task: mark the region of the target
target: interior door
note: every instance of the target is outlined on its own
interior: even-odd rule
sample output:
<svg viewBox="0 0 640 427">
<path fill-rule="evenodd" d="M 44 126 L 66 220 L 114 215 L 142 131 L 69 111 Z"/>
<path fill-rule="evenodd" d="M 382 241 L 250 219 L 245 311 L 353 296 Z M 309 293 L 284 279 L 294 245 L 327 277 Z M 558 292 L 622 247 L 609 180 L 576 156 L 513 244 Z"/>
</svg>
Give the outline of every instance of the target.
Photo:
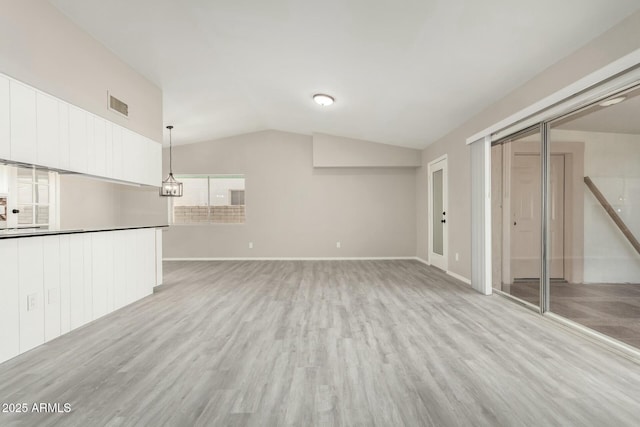
<svg viewBox="0 0 640 427">
<path fill-rule="evenodd" d="M 429 230 L 429 262 L 433 265 L 445 271 L 448 269 L 448 220 L 447 216 L 448 204 L 448 191 L 447 162 L 446 158 L 429 165 L 429 179 L 430 183 L 429 210 L 430 225 Z"/>
<path fill-rule="evenodd" d="M 536 154 L 523 154 L 516 153 L 513 158 L 512 173 L 511 212 L 512 216 L 511 243 L 511 270 L 513 279 L 536 279 L 540 278 L 541 210 L 540 168 L 540 156 Z M 551 155 L 551 174 L 550 185 L 551 193 L 550 216 L 551 252 L 554 256 L 551 261 L 550 277 L 556 279 L 564 278 L 564 155 Z"/>
</svg>

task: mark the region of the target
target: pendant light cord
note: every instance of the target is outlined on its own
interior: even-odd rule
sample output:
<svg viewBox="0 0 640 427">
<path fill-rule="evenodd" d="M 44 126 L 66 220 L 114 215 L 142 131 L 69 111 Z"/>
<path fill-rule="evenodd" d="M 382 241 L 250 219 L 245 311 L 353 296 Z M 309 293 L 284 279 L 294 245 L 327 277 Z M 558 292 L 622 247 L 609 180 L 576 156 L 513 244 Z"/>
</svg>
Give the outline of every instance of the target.
<svg viewBox="0 0 640 427">
<path fill-rule="evenodd" d="M 172 171 L 172 130 L 173 126 L 167 126 L 167 129 L 169 129 L 170 135 L 170 175 L 173 176 Z"/>
</svg>

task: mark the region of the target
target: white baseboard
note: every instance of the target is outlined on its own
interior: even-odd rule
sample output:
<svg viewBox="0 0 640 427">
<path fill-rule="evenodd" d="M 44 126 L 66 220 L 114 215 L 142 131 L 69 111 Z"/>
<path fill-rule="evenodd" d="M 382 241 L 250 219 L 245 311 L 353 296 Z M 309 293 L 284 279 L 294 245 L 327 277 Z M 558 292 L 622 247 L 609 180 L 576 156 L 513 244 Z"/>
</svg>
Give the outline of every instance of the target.
<svg viewBox="0 0 640 427">
<path fill-rule="evenodd" d="M 446 273 L 451 276 L 469 285 L 471 285 L 471 280 L 465 277 L 450 271 L 447 271 Z"/>
<path fill-rule="evenodd" d="M 415 260 L 417 257 L 187 257 L 185 258 L 163 258 L 163 261 L 337 261 L 360 260 Z"/>
<path fill-rule="evenodd" d="M 424 264 L 430 266 L 430 263 L 428 261 L 416 256 L 417 257 L 414 257 L 415 260 Z"/>
</svg>

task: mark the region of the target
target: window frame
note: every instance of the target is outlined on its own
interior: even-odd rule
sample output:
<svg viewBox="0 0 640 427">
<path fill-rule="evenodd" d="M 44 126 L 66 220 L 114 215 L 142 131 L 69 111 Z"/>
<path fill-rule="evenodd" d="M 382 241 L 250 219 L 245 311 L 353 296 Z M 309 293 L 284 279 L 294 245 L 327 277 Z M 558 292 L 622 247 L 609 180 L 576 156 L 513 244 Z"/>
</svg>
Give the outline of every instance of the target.
<svg viewBox="0 0 640 427">
<path fill-rule="evenodd" d="M 185 179 L 191 179 L 198 178 L 207 179 L 207 204 L 205 205 L 207 209 L 207 218 L 205 222 L 184 222 L 176 223 L 175 216 L 175 203 L 177 198 L 170 198 L 169 203 L 167 203 L 169 224 L 172 226 L 222 226 L 233 225 L 231 226 L 245 225 L 247 220 L 246 209 L 246 202 L 242 205 L 231 205 L 231 191 L 242 191 L 246 193 L 246 174 L 188 174 L 182 173 L 174 175 L 176 179 L 181 182 Z M 224 206 L 245 206 L 244 219 L 242 222 L 214 222 L 211 217 L 211 208 L 216 205 L 211 205 L 211 179 L 244 179 L 244 189 L 229 189 L 229 204 Z"/>
</svg>

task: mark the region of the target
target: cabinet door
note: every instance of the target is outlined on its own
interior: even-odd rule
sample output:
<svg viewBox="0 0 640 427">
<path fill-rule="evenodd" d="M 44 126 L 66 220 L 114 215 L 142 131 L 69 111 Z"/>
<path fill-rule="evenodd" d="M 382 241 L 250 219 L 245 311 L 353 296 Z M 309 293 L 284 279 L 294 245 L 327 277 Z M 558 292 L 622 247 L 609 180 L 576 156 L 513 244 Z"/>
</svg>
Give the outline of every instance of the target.
<svg viewBox="0 0 640 427">
<path fill-rule="evenodd" d="M 139 245 L 139 250 L 143 269 L 141 273 L 141 293 L 140 298 L 146 297 L 152 293 L 156 282 L 156 261 L 155 256 L 156 242 L 155 229 L 149 228 L 138 230 L 141 241 Z"/>
<path fill-rule="evenodd" d="M 141 176 L 140 177 L 140 183 L 150 185 L 151 180 L 151 176 L 152 150 L 151 141 L 148 139 L 143 137 L 140 141 L 141 143 L 142 153 L 140 163 Z"/>
<path fill-rule="evenodd" d="M 95 119 L 93 115 L 89 113 L 86 113 L 87 121 L 87 135 L 85 143 L 87 150 L 87 173 L 91 175 L 97 175 L 96 153 L 95 148 Z"/>
<path fill-rule="evenodd" d="M 125 239 L 126 244 L 125 249 L 126 254 L 125 265 L 125 306 L 133 302 L 139 298 L 139 289 L 141 265 L 138 258 L 139 256 L 139 251 L 137 247 L 137 240 L 136 230 L 130 230 L 125 233 Z"/>
<path fill-rule="evenodd" d="M 137 140 L 134 133 L 123 127 L 123 180 L 131 182 L 135 182 L 135 173 L 137 157 Z"/>
<path fill-rule="evenodd" d="M 108 313 L 107 276 L 107 272 L 109 268 L 106 264 L 107 245 L 105 236 L 109 233 L 103 232 L 101 233 L 92 233 L 92 241 L 91 245 L 92 249 L 92 288 L 93 304 L 92 303 L 93 320 L 103 316 Z"/>
<path fill-rule="evenodd" d="M 106 138 L 105 161 L 106 167 L 105 172 L 105 176 L 114 180 L 113 163 L 113 125 L 111 122 L 105 121 L 106 129 Z"/>
<path fill-rule="evenodd" d="M 113 178 L 120 180 L 124 180 L 123 173 L 123 128 L 117 125 L 113 125 L 112 157 L 113 169 Z"/>
<path fill-rule="evenodd" d="M 10 128 L 10 86 L 9 79 L 8 79 L 0 75 L 0 159 L 7 160 L 11 159 Z"/>
<path fill-rule="evenodd" d="M 163 230 L 159 228 L 155 230 L 155 239 L 156 237 L 155 245 L 156 245 L 155 249 L 156 271 L 155 286 L 159 286 L 163 284 L 163 270 L 162 247 L 162 234 Z"/>
<path fill-rule="evenodd" d="M 70 263 L 70 235 L 61 235 L 59 243 L 60 245 L 60 325 L 60 333 L 65 334 L 71 330 L 71 297 L 70 292 L 71 288 Z"/>
<path fill-rule="evenodd" d="M 93 174 L 97 176 L 106 176 L 106 124 L 104 119 L 95 116 L 93 117 L 94 129 L 94 142 L 93 146 L 94 154 L 94 170 Z"/>
<path fill-rule="evenodd" d="M 45 339 L 44 316 L 44 282 L 43 259 L 43 239 L 38 237 L 18 239 L 18 255 L 20 299 L 19 309 L 20 313 L 20 352 L 22 353 L 44 343 Z"/>
<path fill-rule="evenodd" d="M 114 285 L 114 309 L 118 309 L 127 305 L 127 254 L 127 231 L 115 231 L 113 234 L 113 255 L 114 275 L 113 279 Z"/>
<path fill-rule="evenodd" d="M 10 83 L 10 105 L 11 159 L 15 161 L 31 164 L 36 163 L 37 159 L 36 150 L 36 91 L 12 80 Z"/>
<path fill-rule="evenodd" d="M 84 281 L 83 285 L 84 289 L 84 324 L 91 322 L 94 318 L 93 313 L 93 268 L 92 245 L 93 233 L 86 233 L 82 235 L 83 239 L 84 272 Z"/>
<path fill-rule="evenodd" d="M 43 263 L 44 269 L 44 290 L 45 342 L 60 336 L 61 332 L 61 263 L 60 240 L 60 236 L 48 236 L 42 238 L 44 259 Z"/>
<path fill-rule="evenodd" d="M 59 135 L 59 168 L 65 170 L 70 170 L 69 159 L 69 105 L 62 101 L 58 101 Z"/>
<path fill-rule="evenodd" d="M 37 164 L 43 166 L 58 168 L 60 154 L 59 139 L 60 135 L 59 122 L 58 100 L 43 93 L 36 93 L 37 123 L 36 129 L 37 133 Z"/>
<path fill-rule="evenodd" d="M 19 310 L 20 302 L 18 271 L 18 239 L 8 239 L 6 240 L 0 240 L 0 263 L 2 274 L 2 280 L 0 280 L 0 326 L 0 363 L 18 355 L 20 352 L 20 329 L 19 324 L 20 314 Z"/>
<path fill-rule="evenodd" d="M 69 235 L 69 276 L 70 280 L 69 285 L 70 317 L 70 331 L 83 325 L 85 316 L 84 311 L 85 299 L 84 295 L 85 291 L 84 286 L 84 239 L 83 234 Z"/>
<path fill-rule="evenodd" d="M 71 171 L 86 173 L 88 164 L 87 159 L 87 113 L 79 108 L 73 106 L 69 106 L 69 165 Z"/>
<path fill-rule="evenodd" d="M 115 310 L 114 261 L 114 232 L 104 232 L 105 253 L 103 262 L 105 266 L 105 274 L 106 298 L 106 312 L 110 313 Z"/>
</svg>

